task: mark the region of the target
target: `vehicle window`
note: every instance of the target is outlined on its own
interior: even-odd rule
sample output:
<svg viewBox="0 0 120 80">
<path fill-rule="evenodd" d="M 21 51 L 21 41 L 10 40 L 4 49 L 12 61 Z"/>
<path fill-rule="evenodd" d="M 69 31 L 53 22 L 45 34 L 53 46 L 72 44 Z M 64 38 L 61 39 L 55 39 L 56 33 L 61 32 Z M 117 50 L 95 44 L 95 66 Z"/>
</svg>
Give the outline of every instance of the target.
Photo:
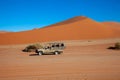
<svg viewBox="0 0 120 80">
<path fill-rule="evenodd" d="M 59 44 L 57 44 L 56 47 L 59 47 Z"/>
<path fill-rule="evenodd" d="M 53 44 L 52 47 L 55 47 Z"/>
<path fill-rule="evenodd" d="M 48 50 L 50 47 L 47 47 Z"/>
<path fill-rule="evenodd" d="M 61 44 L 62 48 L 64 45 L 65 44 Z"/>
</svg>

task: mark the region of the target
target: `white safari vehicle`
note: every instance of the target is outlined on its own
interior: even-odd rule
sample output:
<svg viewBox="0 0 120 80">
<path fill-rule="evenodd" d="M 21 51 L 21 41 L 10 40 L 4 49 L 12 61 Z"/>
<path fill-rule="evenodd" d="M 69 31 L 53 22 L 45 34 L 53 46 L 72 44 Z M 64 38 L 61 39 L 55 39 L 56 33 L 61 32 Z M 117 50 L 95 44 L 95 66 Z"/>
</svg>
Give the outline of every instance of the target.
<svg viewBox="0 0 120 80">
<path fill-rule="evenodd" d="M 63 53 L 63 50 L 65 47 L 64 43 L 47 43 L 47 44 L 42 47 L 44 48 L 37 49 L 36 52 L 38 55 L 50 54 L 54 54 L 57 55 Z"/>
</svg>

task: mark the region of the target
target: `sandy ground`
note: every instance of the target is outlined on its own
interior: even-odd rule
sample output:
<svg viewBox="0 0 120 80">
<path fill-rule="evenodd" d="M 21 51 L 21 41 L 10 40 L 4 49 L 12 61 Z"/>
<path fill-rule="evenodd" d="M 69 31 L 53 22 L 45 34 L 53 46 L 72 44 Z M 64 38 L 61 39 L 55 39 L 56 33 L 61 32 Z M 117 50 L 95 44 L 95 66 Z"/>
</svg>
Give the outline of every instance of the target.
<svg viewBox="0 0 120 80">
<path fill-rule="evenodd" d="M 63 54 L 59 55 L 48 55 L 38 56 L 33 54 L 35 54 L 34 52 L 28 53 L 22 52 L 21 50 L 26 46 L 24 45 L 0 46 L 0 80 L 120 80 L 120 51 L 118 50 L 110 50 L 106 49 L 110 46 L 112 46 L 115 41 L 119 41 L 120 39 L 116 39 L 112 40 L 103 40 L 79 41 L 67 41 L 65 42 L 67 46 Z"/>
</svg>

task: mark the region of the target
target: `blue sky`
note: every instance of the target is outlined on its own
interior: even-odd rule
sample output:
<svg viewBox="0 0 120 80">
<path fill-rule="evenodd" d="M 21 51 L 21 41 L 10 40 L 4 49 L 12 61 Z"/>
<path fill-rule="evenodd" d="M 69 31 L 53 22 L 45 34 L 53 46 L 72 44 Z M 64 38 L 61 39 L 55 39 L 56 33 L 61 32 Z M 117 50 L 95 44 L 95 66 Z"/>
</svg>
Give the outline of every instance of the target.
<svg viewBox="0 0 120 80">
<path fill-rule="evenodd" d="M 39 28 L 47 25 L 54 24 L 54 23 L 62 21 L 76 16 L 82 16 L 80 15 L 86 16 L 95 20 L 99 22 L 110 21 L 120 22 L 120 0 L 0 0 L 0 30 L 11 31 L 19 31 L 30 30 L 35 28 Z"/>
</svg>

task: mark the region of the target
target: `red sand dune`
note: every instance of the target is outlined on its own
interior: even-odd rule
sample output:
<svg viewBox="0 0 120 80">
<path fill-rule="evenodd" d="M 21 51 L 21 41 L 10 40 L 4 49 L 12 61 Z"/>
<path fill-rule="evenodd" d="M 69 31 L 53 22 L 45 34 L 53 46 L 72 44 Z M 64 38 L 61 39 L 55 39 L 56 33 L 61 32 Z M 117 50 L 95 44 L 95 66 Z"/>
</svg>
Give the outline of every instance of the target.
<svg viewBox="0 0 120 80">
<path fill-rule="evenodd" d="M 6 31 L 0 31 L 0 33 L 9 33 Z"/>
<path fill-rule="evenodd" d="M 65 21 L 52 25 L 39 29 L 32 30 L 28 31 L 19 32 L 15 32 L 0 34 L 1 39 L 0 40 L 0 45 L 11 44 L 24 44 L 29 43 L 42 42 L 49 41 L 66 40 L 72 40 L 89 39 L 98 39 L 111 38 L 120 37 L 120 34 L 117 33 L 120 32 L 120 30 L 117 28 L 112 26 L 112 27 L 107 23 L 108 24 L 104 23 L 100 23 L 83 16 L 77 17 L 75 17 Z"/>
<path fill-rule="evenodd" d="M 102 23 L 111 27 L 109 28 L 112 28 L 116 35 L 119 36 L 120 34 L 120 23 L 114 22 L 104 22 Z"/>
<path fill-rule="evenodd" d="M 110 26 L 120 27 L 120 23 L 114 22 L 104 22 L 102 23 Z"/>
</svg>

